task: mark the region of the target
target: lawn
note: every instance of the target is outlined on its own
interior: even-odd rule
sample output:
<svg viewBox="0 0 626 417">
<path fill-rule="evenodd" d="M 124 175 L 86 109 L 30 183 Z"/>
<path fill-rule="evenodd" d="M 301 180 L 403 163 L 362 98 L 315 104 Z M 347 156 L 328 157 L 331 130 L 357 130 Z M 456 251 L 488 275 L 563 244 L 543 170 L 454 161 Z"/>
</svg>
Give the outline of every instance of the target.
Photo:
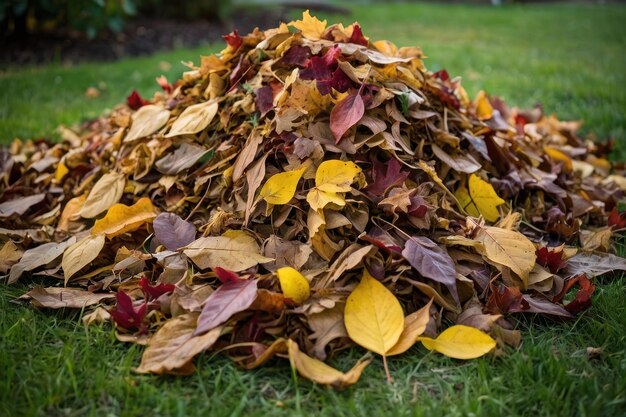
<svg viewBox="0 0 626 417">
<path fill-rule="evenodd" d="M 301 415 L 334 416 L 439 416 L 617 416 L 626 415 L 626 277 L 617 275 L 600 278 L 592 308 L 574 322 L 561 323 L 534 317 L 517 318 L 524 337 L 523 345 L 501 357 L 487 357 L 467 362 L 448 359 L 417 347 L 389 363 L 395 382 L 387 386 L 380 360 L 373 362 L 357 385 L 340 393 L 294 378 L 286 361 L 274 362 L 254 372 L 240 371 L 224 358 L 203 356 L 197 361 L 198 373 L 186 378 L 139 376 L 131 370 L 138 365 L 142 348 L 117 342 L 110 326 L 84 328 L 76 311 L 40 311 L 12 304 L 12 300 L 40 279 L 26 280 L 13 288 L 0 283 L 0 416 L 231 416 Z M 427 64 L 433 70 L 445 68 L 452 74 L 463 75 L 465 86 L 472 95 L 482 88 L 518 106 L 531 106 L 540 102 L 548 113 L 557 113 L 562 119 L 584 119 L 586 130 L 618 140 L 614 158 L 626 161 L 626 57 L 625 6 L 554 5 L 503 8 L 406 4 L 356 6 L 353 16 L 330 19 L 358 20 L 369 37 L 390 39 L 400 45 L 420 45 L 428 55 Z M 163 73 L 173 80 L 184 70 L 180 60 L 192 60 L 218 48 L 209 47 L 164 53 L 153 57 L 67 67 L 57 64 L 39 68 L 11 68 L 0 72 L 0 143 L 8 143 L 14 137 L 56 136 L 55 127 L 93 117 L 122 100 L 134 87 L 147 96 L 155 87 L 154 79 Z M 363 352 L 358 349 L 332 364 L 346 370 Z M 85 98 L 84 91 L 92 85 L 103 92 L 95 99 Z M 602 348 L 602 354 L 589 356 L 587 347 Z"/>
</svg>

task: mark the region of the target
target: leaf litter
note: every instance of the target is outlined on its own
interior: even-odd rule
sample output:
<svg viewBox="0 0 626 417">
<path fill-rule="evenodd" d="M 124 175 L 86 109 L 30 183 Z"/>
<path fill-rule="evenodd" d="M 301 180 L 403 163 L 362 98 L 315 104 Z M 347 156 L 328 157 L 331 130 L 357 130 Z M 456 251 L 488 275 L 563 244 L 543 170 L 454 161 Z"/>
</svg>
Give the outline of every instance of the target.
<svg viewBox="0 0 626 417">
<path fill-rule="evenodd" d="M 204 56 L 174 83 L 158 78 L 162 90 L 146 100 L 133 90 L 127 102 L 76 130 L 63 129 L 63 141 L 17 140 L 0 151 L 0 271 L 11 285 L 27 274 L 59 280 L 50 288 L 36 286 L 21 297 L 39 308 L 85 308 L 84 323 L 111 322 L 120 340 L 147 345 L 137 372 L 184 375 L 194 372 L 193 358 L 201 352 L 220 352 L 245 369 L 256 368 L 275 356 L 287 358 L 300 375 L 315 382 L 340 388 L 354 384 L 372 359 L 368 354 L 345 373 L 323 363 L 355 344 L 382 356 L 389 381 L 387 357 L 404 353 L 417 343 L 452 358 L 471 359 L 521 343 L 512 316 L 521 313 L 541 314 L 558 319 L 571 319 L 591 306 L 595 276 L 626 268 L 625 260 L 608 253 L 626 226 L 626 215 L 618 210 L 625 191 L 624 166 L 606 160 L 611 148 L 578 136 L 579 122 L 563 122 L 537 108 L 521 111 L 482 91 L 472 101 L 459 81 L 444 70 L 432 73 L 425 68 L 421 49 L 367 39 L 358 25 L 329 25 L 305 12 L 302 19 L 269 30 L 224 36 L 228 46 L 217 55 Z"/>
</svg>

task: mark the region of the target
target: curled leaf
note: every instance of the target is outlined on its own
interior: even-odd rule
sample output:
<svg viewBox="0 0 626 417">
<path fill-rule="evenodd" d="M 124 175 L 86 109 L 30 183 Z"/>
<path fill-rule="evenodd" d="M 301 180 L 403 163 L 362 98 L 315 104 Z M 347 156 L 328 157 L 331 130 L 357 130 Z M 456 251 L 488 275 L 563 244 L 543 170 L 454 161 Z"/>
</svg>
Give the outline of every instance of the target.
<svg viewBox="0 0 626 417">
<path fill-rule="evenodd" d="M 310 286 L 308 280 L 298 271 L 291 267 L 282 267 L 277 270 L 276 273 L 278 277 L 282 291 L 285 297 L 292 299 L 297 304 L 301 304 L 309 298 L 310 294 Z"/>
</svg>

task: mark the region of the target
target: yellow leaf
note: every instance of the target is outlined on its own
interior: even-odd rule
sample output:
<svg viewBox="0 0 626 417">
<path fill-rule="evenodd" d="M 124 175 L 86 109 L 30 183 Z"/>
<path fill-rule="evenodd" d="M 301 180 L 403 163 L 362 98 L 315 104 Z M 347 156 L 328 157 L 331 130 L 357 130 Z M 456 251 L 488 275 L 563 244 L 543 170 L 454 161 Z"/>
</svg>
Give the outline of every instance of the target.
<svg viewBox="0 0 626 417">
<path fill-rule="evenodd" d="M 469 180 L 469 193 L 461 186 L 457 191 L 456 196 L 463 208 L 471 215 L 476 216 L 480 213 L 487 220 L 493 222 L 497 221 L 500 215 L 497 207 L 505 203 L 496 193 L 491 184 L 483 180 L 475 174 L 471 174 Z"/>
<path fill-rule="evenodd" d="M 284 296 L 293 300 L 297 304 L 301 304 L 309 298 L 310 294 L 310 285 L 307 279 L 297 270 L 291 267 L 282 267 L 277 270 L 276 273 L 278 277 L 282 291 Z"/>
<path fill-rule="evenodd" d="M 288 203 L 293 198 L 299 181 L 306 169 L 306 165 L 296 170 L 289 171 L 276 174 L 269 178 L 263 186 L 260 192 L 260 196 L 269 204 L 279 205 Z"/>
<path fill-rule="evenodd" d="M 563 163 L 563 167 L 564 171 L 569 172 L 573 171 L 573 164 L 572 160 L 569 156 L 562 152 L 552 147 L 548 147 L 544 147 L 544 152 L 556 161 Z"/>
<path fill-rule="evenodd" d="M 496 342 L 487 334 L 475 328 L 463 325 L 456 325 L 447 329 L 443 332 L 435 339 L 427 337 L 420 337 L 419 339 L 428 350 L 434 350 L 448 357 L 459 359 L 470 359 L 477 358 L 484 355 L 490 351 L 496 346 Z"/>
<path fill-rule="evenodd" d="M 361 168 L 351 161 L 329 160 L 321 163 L 316 172 L 315 184 L 318 189 L 328 192 L 347 192 L 351 190 L 351 185 L 359 174 L 361 174 Z"/>
<path fill-rule="evenodd" d="M 404 322 L 404 328 L 397 343 L 387 352 L 387 356 L 399 355 L 405 352 L 416 343 L 419 337 L 425 330 L 430 318 L 430 308 L 434 299 L 431 299 L 426 305 L 417 311 L 405 317 Z"/>
<path fill-rule="evenodd" d="M 302 20 L 294 21 L 290 22 L 289 25 L 299 29 L 304 37 L 313 40 L 319 40 L 326 28 L 327 21 L 325 20 L 321 21 L 315 17 L 310 15 L 309 10 L 305 10 L 303 14 Z"/>
<path fill-rule="evenodd" d="M 287 342 L 289 358 L 292 368 L 296 369 L 300 375 L 316 383 L 324 385 L 330 385 L 339 388 L 344 388 L 354 384 L 358 381 L 363 371 L 370 363 L 371 359 L 360 360 L 352 369 L 345 373 L 341 372 L 330 366 L 301 352 L 296 342 L 290 339 Z"/>
<path fill-rule="evenodd" d="M 102 233 L 111 238 L 129 232 L 136 230 L 146 223 L 151 222 L 156 216 L 154 208 L 150 199 L 145 196 L 137 201 L 134 205 L 130 206 L 122 204 L 116 204 L 111 207 L 103 218 L 96 221 L 90 234 L 94 235 Z"/>
<path fill-rule="evenodd" d="M 200 336 L 192 336 L 197 326 L 198 313 L 188 313 L 168 320 L 150 339 L 147 347 L 142 356 L 141 363 L 135 372 L 144 373 L 182 375 L 193 374 L 195 368 L 192 362 L 193 357 L 212 346 L 221 335 L 222 329 L 221 325 Z"/>
<path fill-rule="evenodd" d="M 69 232 L 69 226 L 71 221 L 79 218 L 80 214 L 79 213 L 88 195 L 84 194 L 83 195 L 70 199 L 64 208 L 61 214 L 57 227 L 57 229 L 62 231 Z"/>
<path fill-rule="evenodd" d="M 164 126 L 167 122 L 169 120 L 170 112 L 162 107 L 155 105 L 145 105 L 133 114 L 131 127 L 123 141 L 128 143 L 152 134 Z"/>
<path fill-rule="evenodd" d="M 476 109 L 476 115 L 479 120 L 487 120 L 493 118 L 493 108 L 490 103 L 487 94 L 481 90 L 477 95 L 474 102 L 474 105 Z"/>
<path fill-rule="evenodd" d="M 62 162 L 60 162 L 57 167 L 56 171 L 55 172 L 55 179 L 58 183 L 59 182 L 69 173 L 69 170 L 66 165 Z"/>
<path fill-rule="evenodd" d="M 347 299 L 344 315 L 344 321 L 349 337 L 356 343 L 372 351 L 384 356 L 396 345 L 404 328 L 404 316 L 401 305 L 394 295 L 381 283 L 371 276 L 365 269 L 361 281 Z"/>
<path fill-rule="evenodd" d="M 120 200 L 124 190 L 126 182 L 126 176 L 121 173 L 111 172 L 104 175 L 99 179 L 91 190 L 85 202 L 80 210 L 80 215 L 85 218 L 93 218 L 97 216 L 108 209 Z"/>
<path fill-rule="evenodd" d="M 211 122 L 217 113 L 218 109 L 218 103 L 214 101 L 210 100 L 209 101 L 193 105 L 186 108 L 178 117 L 174 122 L 170 130 L 164 137 L 171 137 L 189 134 L 195 134 L 205 129 Z"/>
<path fill-rule="evenodd" d="M 316 187 L 310 190 L 307 196 L 307 201 L 312 209 L 319 211 L 331 203 L 342 208 L 345 204 L 345 200 L 343 194 L 337 194 L 350 191 L 352 183 L 356 180 L 362 182 L 362 169 L 352 162 L 347 162 L 339 160 L 329 160 L 321 163 L 317 169 L 315 181 Z"/>
<path fill-rule="evenodd" d="M 101 234 L 94 235 L 89 235 L 77 242 L 67 248 L 63 255 L 62 263 L 61 263 L 65 279 L 65 286 L 74 274 L 93 261 L 97 257 L 104 246 L 105 242 L 105 235 Z"/>
<path fill-rule="evenodd" d="M 536 258 L 534 245 L 527 237 L 517 231 L 509 230 L 497 227 L 483 227 L 474 240 L 481 242 L 483 246 L 478 248 L 486 258 L 497 264 L 509 267 L 514 272 L 521 278 L 525 287 L 528 285 L 528 277 L 535 264 Z"/>
</svg>

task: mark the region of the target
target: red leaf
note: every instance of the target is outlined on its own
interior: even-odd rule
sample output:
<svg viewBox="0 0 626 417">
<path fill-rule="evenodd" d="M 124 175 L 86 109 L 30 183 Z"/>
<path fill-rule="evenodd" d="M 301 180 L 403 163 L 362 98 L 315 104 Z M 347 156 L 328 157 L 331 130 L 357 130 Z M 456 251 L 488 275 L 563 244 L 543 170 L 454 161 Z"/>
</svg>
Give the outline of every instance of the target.
<svg viewBox="0 0 626 417">
<path fill-rule="evenodd" d="M 238 34 L 237 30 L 235 30 L 229 34 L 221 36 L 232 49 L 234 51 L 235 51 L 241 46 L 243 42 L 243 38 Z"/>
<path fill-rule="evenodd" d="M 173 85 L 168 82 L 166 77 L 162 75 L 156 79 L 157 82 L 160 86 L 165 92 L 170 93 L 173 91 Z"/>
<path fill-rule="evenodd" d="M 257 280 L 238 280 L 238 281 L 225 283 L 209 296 L 198 319 L 198 326 L 194 333 L 194 336 L 201 335 L 222 324 L 228 320 L 235 314 L 248 309 L 257 297 Z"/>
<path fill-rule="evenodd" d="M 326 80 L 319 80 L 318 78 L 316 85 L 319 91 L 323 95 L 330 94 L 333 89 L 339 92 L 345 92 L 349 90 L 353 85 L 352 80 L 338 67 L 333 73 L 331 78 Z"/>
<path fill-rule="evenodd" d="M 310 61 L 311 55 L 311 50 L 307 47 L 296 45 L 292 45 L 288 50 L 283 56 L 280 63 L 289 66 L 296 65 L 294 66 L 304 67 L 308 66 Z"/>
<path fill-rule="evenodd" d="M 402 255 L 409 263 L 414 268 L 423 276 L 437 282 L 444 284 L 449 290 L 457 304 L 459 304 L 459 299 L 456 284 L 456 271 L 454 262 L 445 249 L 426 237 L 422 236 L 414 236 L 406 241 Z"/>
<path fill-rule="evenodd" d="M 151 285 L 148 279 L 144 276 L 139 280 L 139 285 L 142 289 L 144 296 L 147 301 L 155 300 L 164 294 L 174 291 L 176 285 L 170 284 L 163 284 Z"/>
<path fill-rule="evenodd" d="M 349 40 L 350 43 L 353 43 L 365 46 L 368 46 L 368 41 L 364 36 L 361 29 L 360 25 L 359 25 L 355 23 L 353 26 L 353 32 Z"/>
<path fill-rule="evenodd" d="M 337 58 L 342 54 L 338 45 L 334 45 L 331 49 L 330 47 L 327 52 L 322 56 L 313 56 L 310 60 L 308 66 L 300 72 L 300 77 L 305 80 L 328 80 L 332 78 L 334 72 L 337 67 Z"/>
<path fill-rule="evenodd" d="M 438 71 L 433 74 L 434 77 L 439 79 L 444 82 L 449 80 L 450 78 L 449 73 L 444 69 Z"/>
<path fill-rule="evenodd" d="M 373 160 L 373 167 L 371 172 L 372 180 L 367 188 L 369 192 L 377 196 L 382 196 L 389 187 L 393 186 L 400 185 L 405 181 L 409 174 L 408 172 L 403 172 L 401 169 L 401 165 L 396 158 L 391 158 L 388 162 L 383 163 L 376 159 Z"/>
<path fill-rule="evenodd" d="M 410 201 L 411 203 L 408 209 L 408 214 L 413 217 L 422 218 L 428 213 L 429 206 L 424 198 L 420 195 L 416 194 L 416 195 L 410 197 Z"/>
<path fill-rule="evenodd" d="M 524 300 L 523 295 L 519 289 L 515 287 L 508 287 L 501 285 L 495 288 L 490 284 L 491 294 L 486 304 L 487 310 L 493 313 L 505 314 L 511 311 L 522 311 L 529 308 L 529 306 L 526 300 Z"/>
<path fill-rule="evenodd" d="M 191 223 L 184 220 L 176 214 L 164 212 L 158 215 L 153 222 L 154 233 L 157 240 L 165 246 L 169 251 L 174 251 L 194 241 L 196 237 L 196 227 Z"/>
<path fill-rule="evenodd" d="M 330 115 L 330 128 L 335 138 L 337 143 L 341 140 L 342 136 L 364 116 L 364 104 L 359 92 L 354 92 L 335 105 Z"/>
<path fill-rule="evenodd" d="M 137 110 L 143 106 L 150 103 L 149 102 L 149 101 L 143 99 L 140 95 L 136 90 L 133 90 L 131 94 L 127 97 L 127 105 L 133 110 Z"/>
<path fill-rule="evenodd" d="M 262 87 L 255 90 L 254 93 L 256 97 L 255 102 L 258 109 L 262 117 L 271 110 L 273 109 L 273 100 L 274 96 L 272 87 L 269 85 L 267 85 Z"/>
<path fill-rule="evenodd" d="M 224 268 L 219 267 L 215 267 L 214 270 L 219 280 L 224 284 L 231 282 L 236 282 L 240 280 L 240 276 L 234 272 L 231 271 Z"/>
<path fill-rule="evenodd" d="M 546 267 L 554 274 L 558 272 L 565 264 L 562 258 L 563 254 L 562 248 L 554 248 L 550 249 L 547 247 L 542 247 L 536 251 L 537 261 L 541 266 Z"/>
<path fill-rule="evenodd" d="M 140 331 L 145 331 L 146 328 L 143 322 L 146 313 L 147 303 L 143 303 L 137 308 L 134 307 L 132 299 L 124 291 L 118 291 L 116 296 L 117 300 L 117 306 L 109 312 L 117 325 L 127 330 L 136 329 Z"/>
<path fill-rule="evenodd" d="M 613 208 L 608 217 L 608 226 L 615 226 L 615 229 L 619 229 L 626 228 L 626 212 L 618 213 L 617 208 Z"/>
</svg>

